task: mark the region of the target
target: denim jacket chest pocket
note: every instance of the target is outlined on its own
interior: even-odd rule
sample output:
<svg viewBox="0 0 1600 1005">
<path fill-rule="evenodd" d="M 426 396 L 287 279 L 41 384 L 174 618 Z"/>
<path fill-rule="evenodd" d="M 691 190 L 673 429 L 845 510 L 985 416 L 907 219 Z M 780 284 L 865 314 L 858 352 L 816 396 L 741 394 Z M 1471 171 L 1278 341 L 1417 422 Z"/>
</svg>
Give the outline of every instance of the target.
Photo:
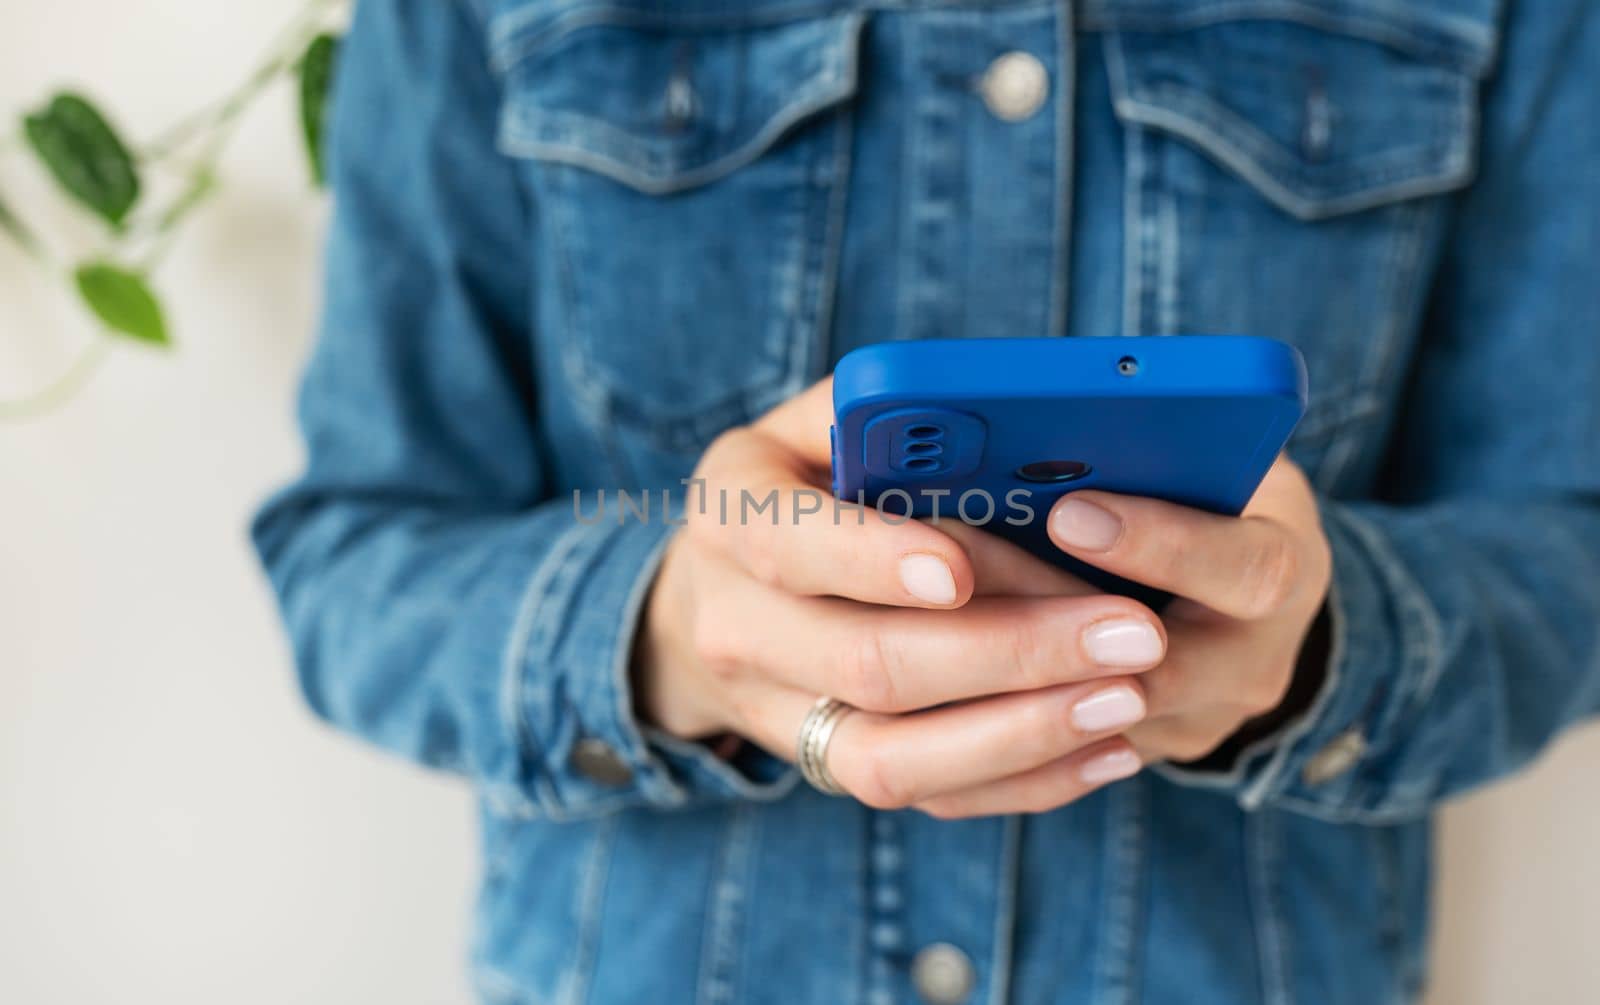
<svg viewBox="0 0 1600 1005">
<path fill-rule="evenodd" d="M 1157 0 L 1101 0 L 1088 15 L 1103 27 L 1115 109 L 1126 136 L 1124 332 L 1233 331 L 1274 336 L 1298 345 L 1307 357 L 1312 403 L 1290 449 L 1324 489 L 1347 488 L 1364 474 L 1353 465 L 1383 433 L 1382 403 L 1401 370 L 1421 317 L 1445 204 L 1438 196 L 1469 184 L 1474 170 L 1478 81 L 1492 52 L 1487 23 L 1476 25 L 1455 11 L 1465 0 L 1425 0 L 1398 8 L 1409 20 L 1375 23 L 1349 0 L 1170 4 Z"/>
<path fill-rule="evenodd" d="M 822 374 L 830 280 L 847 173 L 844 106 L 855 93 L 860 12 L 778 22 L 749 13 L 619 4 L 527 5 L 499 18 L 491 42 L 506 81 L 498 140 L 502 152 L 521 159 L 536 202 L 539 320 L 549 331 L 540 355 L 599 435 L 617 437 L 629 476 L 647 480 L 677 476 L 720 429 L 750 419 Z"/>
</svg>

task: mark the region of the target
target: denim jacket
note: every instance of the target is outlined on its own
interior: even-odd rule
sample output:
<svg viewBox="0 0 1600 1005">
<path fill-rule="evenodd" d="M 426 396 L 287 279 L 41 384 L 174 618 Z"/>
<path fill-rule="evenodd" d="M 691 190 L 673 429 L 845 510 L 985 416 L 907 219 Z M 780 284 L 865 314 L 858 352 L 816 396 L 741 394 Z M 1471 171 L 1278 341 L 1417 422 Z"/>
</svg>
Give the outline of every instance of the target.
<svg viewBox="0 0 1600 1005">
<path fill-rule="evenodd" d="M 339 70 L 330 155 L 335 199 L 322 330 L 300 400 L 308 469 L 258 516 L 253 535 L 281 601 L 308 703 L 328 721 L 415 761 L 465 775 L 480 796 L 483 866 L 471 971 L 484 1001 L 526 1003 L 1378 1003 L 1412 999 L 1425 979 L 1430 815 L 1440 800 L 1515 770 L 1600 701 L 1600 6 L 1582 0 L 1099 0 L 364 0 Z M 1311 373 L 1310 408 L 1289 449 L 1315 483 L 1335 562 L 1326 680 L 1305 713 L 1220 768 L 1159 767 L 1045 815 L 943 822 L 814 793 L 779 759 L 751 749 L 730 759 L 650 730 L 632 713 L 629 649 L 670 523 L 575 514 L 573 490 L 677 488 L 711 438 L 820 379 L 844 350 L 873 340 L 995 336 L 1108 337 L 1196 331 L 1268 334 L 1298 345 Z"/>
</svg>

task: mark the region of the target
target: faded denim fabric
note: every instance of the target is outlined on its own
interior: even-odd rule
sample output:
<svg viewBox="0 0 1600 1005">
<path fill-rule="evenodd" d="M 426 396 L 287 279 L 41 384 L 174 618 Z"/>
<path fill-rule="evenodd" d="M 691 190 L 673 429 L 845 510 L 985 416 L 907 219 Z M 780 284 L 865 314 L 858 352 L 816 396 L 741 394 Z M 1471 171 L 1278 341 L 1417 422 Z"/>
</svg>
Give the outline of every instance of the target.
<svg viewBox="0 0 1600 1005">
<path fill-rule="evenodd" d="M 952 943 L 974 963 L 973 1003 L 1378 1003 L 1412 999 L 1425 979 L 1430 813 L 1440 800 L 1520 768 L 1564 728 L 1600 709 L 1600 4 L 1577 0 L 974 0 L 363 0 L 340 69 L 331 156 L 335 203 L 322 334 L 303 386 L 307 473 L 265 507 L 253 534 L 283 605 L 306 698 L 329 721 L 406 757 L 466 775 L 481 795 L 484 873 L 471 966 L 486 1002 L 877 1004 L 916 1001 L 909 961 L 928 943 Z M 1254 332 L 1295 342 L 1310 364 L 1312 405 L 1290 448 L 1317 485 L 1335 560 L 1329 678 L 1309 713 L 1222 772 L 1159 768 L 1048 815 L 947 823 L 816 795 L 759 752 L 726 763 L 637 723 L 628 686 L 629 647 L 668 524 L 577 520 L 571 491 L 676 489 L 709 440 L 819 379 L 844 350 L 873 340 L 980 336 L 1098 337 L 1195 331 Z M 981 78 L 996 57 L 1019 50 L 1041 61 L 1050 93 L 1036 113 L 1008 122 L 985 105 Z M 632 778 L 607 782 L 573 766 L 580 742 L 620 752 Z"/>
</svg>

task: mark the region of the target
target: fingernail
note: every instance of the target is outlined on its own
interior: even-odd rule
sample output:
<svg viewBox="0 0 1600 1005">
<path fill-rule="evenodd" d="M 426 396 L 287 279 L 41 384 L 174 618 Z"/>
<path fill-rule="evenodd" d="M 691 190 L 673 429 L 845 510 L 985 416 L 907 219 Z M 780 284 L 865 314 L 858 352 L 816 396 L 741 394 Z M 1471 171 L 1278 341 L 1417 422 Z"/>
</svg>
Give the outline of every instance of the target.
<svg viewBox="0 0 1600 1005">
<path fill-rule="evenodd" d="M 1088 501 L 1068 496 L 1055 509 L 1050 518 L 1050 531 L 1059 542 L 1074 549 L 1092 552 L 1106 551 L 1116 543 L 1122 532 L 1122 523 L 1118 517 L 1106 509 Z"/>
<path fill-rule="evenodd" d="M 926 603 L 942 605 L 953 603 L 958 595 L 953 574 L 944 560 L 936 555 L 919 553 L 905 556 L 900 563 L 900 576 L 903 587 L 909 594 Z"/>
<path fill-rule="evenodd" d="M 1145 704 L 1141 696 L 1132 688 L 1125 685 L 1119 685 L 1098 691 L 1078 701 L 1072 708 L 1071 716 L 1074 726 L 1082 733 L 1097 733 L 1125 728 L 1139 722 L 1145 716 Z"/>
<path fill-rule="evenodd" d="M 1119 748 L 1097 755 L 1084 762 L 1079 771 L 1081 781 L 1091 785 L 1100 785 L 1129 777 L 1137 773 L 1142 766 L 1139 756 L 1130 748 Z"/>
<path fill-rule="evenodd" d="M 1155 628 L 1143 620 L 1128 618 L 1118 618 L 1099 622 L 1089 627 L 1084 634 L 1085 650 L 1093 662 L 1103 666 L 1130 667 L 1155 665 L 1162 657 L 1162 642 Z"/>
</svg>

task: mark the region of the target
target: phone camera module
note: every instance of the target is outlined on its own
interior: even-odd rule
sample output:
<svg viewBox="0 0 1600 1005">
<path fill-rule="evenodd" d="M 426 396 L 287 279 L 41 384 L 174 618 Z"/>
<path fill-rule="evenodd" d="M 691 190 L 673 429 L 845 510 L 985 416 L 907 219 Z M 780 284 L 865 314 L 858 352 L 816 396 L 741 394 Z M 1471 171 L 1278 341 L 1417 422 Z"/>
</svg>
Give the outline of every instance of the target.
<svg viewBox="0 0 1600 1005">
<path fill-rule="evenodd" d="M 1016 476 L 1022 480 L 1038 483 L 1060 483 L 1078 480 L 1088 475 L 1092 470 L 1091 466 L 1081 461 L 1069 460 L 1047 460 L 1033 462 L 1023 465 L 1017 469 Z"/>
<path fill-rule="evenodd" d="M 1140 366 L 1139 362 L 1135 357 L 1129 356 L 1124 356 L 1117 361 L 1116 367 L 1119 374 L 1126 377 L 1136 376 L 1140 370 Z"/>
</svg>

